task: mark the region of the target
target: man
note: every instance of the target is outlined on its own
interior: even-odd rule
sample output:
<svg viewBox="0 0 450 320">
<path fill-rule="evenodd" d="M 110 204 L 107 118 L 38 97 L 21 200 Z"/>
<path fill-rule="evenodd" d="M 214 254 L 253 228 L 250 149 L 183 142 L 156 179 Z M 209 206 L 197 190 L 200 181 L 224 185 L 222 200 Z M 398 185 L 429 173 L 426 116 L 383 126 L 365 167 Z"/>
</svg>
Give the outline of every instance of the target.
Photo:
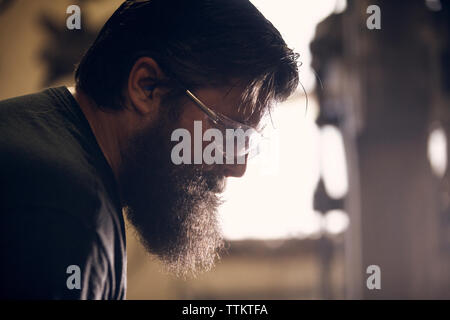
<svg viewBox="0 0 450 320">
<path fill-rule="evenodd" d="M 250 128 L 257 134 L 259 124 L 273 102 L 286 99 L 296 88 L 298 81 L 296 55 L 288 48 L 277 30 L 246 0 L 153 0 L 149 1 L 127 1 L 113 14 L 79 64 L 75 72 L 76 87 L 72 90 L 62 87 L 0 102 L 1 246 L 1 297 L 16 299 L 124 299 L 126 287 L 126 257 L 123 209 L 148 251 L 160 257 L 169 270 L 183 276 L 211 268 L 222 244 L 222 239 L 216 223 L 216 212 L 226 177 L 241 177 L 245 171 L 250 139 L 234 150 L 226 148 L 214 150 L 213 157 L 244 156 L 246 161 L 189 162 L 174 164 L 172 151 L 177 141 L 171 134 L 180 128 L 194 135 L 197 121 L 206 129 L 233 130 Z"/>
</svg>

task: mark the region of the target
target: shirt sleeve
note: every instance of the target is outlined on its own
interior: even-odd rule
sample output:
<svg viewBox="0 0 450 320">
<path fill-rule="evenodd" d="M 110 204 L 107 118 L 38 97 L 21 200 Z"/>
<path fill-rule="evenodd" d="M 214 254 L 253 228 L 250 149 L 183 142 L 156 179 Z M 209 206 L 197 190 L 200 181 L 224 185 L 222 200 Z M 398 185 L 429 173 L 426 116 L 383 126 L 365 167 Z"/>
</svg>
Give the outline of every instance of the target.
<svg viewBox="0 0 450 320">
<path fill-rule="evenodd" d="M 94 227 L 87 226 L 80 218 L 63 210 L 53 208 L 34 206 L 25 206 L 20 208 L 2 209 L 1 262 L 1 297 L 9 299 L 104 299 L 108 294 L 108 266 L 104 248 L 99 240 L 97 233 Z"/>
</svg>

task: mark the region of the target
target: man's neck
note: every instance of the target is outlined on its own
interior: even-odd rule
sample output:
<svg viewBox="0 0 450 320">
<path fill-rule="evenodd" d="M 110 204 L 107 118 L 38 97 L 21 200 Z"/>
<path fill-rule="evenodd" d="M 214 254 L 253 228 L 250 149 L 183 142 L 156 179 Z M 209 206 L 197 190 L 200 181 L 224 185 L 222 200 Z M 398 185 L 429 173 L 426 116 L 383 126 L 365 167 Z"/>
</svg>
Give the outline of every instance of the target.
<svg viewBox="0 0 450 320">
<path fill-rule="evenodd" d="M 109 113 L 105 112 L 98 108 L 92 100 L 78 88 L 72 87 L 68 88 L 78 103 L 89 124 L 100 147 L 116 178 L 118 178 L 119 168 L 121 160 L 120 145 L 121 137 L 119 127 L 117 114 L 113 112 Z"/>
</svg>

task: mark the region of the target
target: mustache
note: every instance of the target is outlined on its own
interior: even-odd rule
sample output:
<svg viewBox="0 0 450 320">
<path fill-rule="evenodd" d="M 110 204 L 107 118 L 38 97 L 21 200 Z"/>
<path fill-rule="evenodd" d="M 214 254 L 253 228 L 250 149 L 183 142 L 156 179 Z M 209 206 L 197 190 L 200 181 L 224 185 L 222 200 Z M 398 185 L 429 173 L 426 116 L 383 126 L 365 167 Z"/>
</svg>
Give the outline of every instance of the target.
<svg viewBox="0 0 450 320">
<path fill-rule="evenodd" d="M 187 164 L 180 165 L 172 165 L 172 169 L 174 170 L 176 179 L 179 179 L 192 182 L 203 186 L 206 192 L 207 191 L 218 194 L 223 193 L 226 187 L 227 183 L 227 178 L 222 172 L 218 172 L 213 170 L 205 170 L 201 167 L 198 167 Z"/>
<path fill-rule="evenodd" d="M 203 180 L 205 181 L 207 188 L 210 192 L 217 194 L 219 194 L 223 193 L 226 187 L 227 183 L 227 178 L 224 176 L 220 174 L 208 173 L 202 173 L 201 175 Z"/>
<path fill-rule="evenodd" d="M 227 183 L 227 179 L 224 177 L 219 177 L 214 180 L 213 185 L 210 186 L 211 190 L 213 193 L 220 194 L 224 192 L 226 188 Z"/>
</svg>

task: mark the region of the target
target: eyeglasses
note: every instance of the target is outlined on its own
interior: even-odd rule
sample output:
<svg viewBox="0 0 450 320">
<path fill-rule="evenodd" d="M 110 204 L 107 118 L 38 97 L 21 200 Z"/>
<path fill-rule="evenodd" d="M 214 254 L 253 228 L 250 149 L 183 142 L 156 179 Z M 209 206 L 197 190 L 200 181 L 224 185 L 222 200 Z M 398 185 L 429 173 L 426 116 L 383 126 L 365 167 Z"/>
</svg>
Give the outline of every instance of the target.
<svg viewBox="0 0 450 320">
<path fill-rule="evenodd" d="M 217 144 L 217 149 L 222 153 L 225 158 L 230 158 L 243 157 L 247 155 L 251 158 L 257 155 L 260 151 L 260 143 L 266 138 L 262 135 L 261 131 L 250 126 L 231 119 L 224 115 L 219 113 L 208 107 L 189 90 L 184 91 L 190 99 L 202 110 L 215 125 L 221 127 L 221 132 L 225 131 L 225 142 L 224 144 L 228 150 L 224 150 L 224 145 Z M 228 149 L 229 145 L 234 147 L 234 152 L 230 152 Z"/>
</svg>

